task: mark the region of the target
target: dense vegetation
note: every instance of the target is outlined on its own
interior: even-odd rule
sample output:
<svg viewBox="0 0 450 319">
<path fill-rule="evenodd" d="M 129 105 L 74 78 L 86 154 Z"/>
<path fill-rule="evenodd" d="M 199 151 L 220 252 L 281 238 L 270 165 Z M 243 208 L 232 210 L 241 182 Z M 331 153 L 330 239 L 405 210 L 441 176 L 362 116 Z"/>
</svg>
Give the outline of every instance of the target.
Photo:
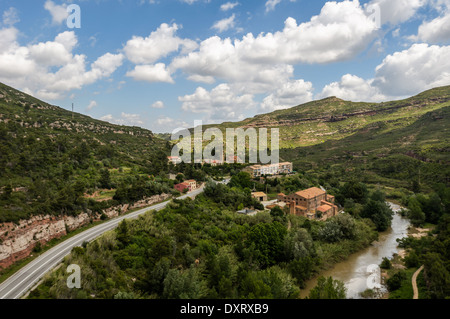
<svg viewBox="0 0 450 319">
<path fill-rule="evenodd" d="M 235 187 L 208 182 L 205 192 L 194 200 L 174 200 L 165 210 L 150 213 L 135 221 L 122 222 L 119 227 L 82 248 L 76 248 L 65 260 L 62 268 L 46 277 L 42 285 L 31 294 L 31 298 L 280 298 L 298 298 L 299 290 L 312 275 L 368 245 L 378 237 L 374 224 L 368 219 L 354 218 L 347 214 L 341 215 L 326 222 L 311 221 L 301 217 L 265 212 L 253 217 L 237 214 L 236 210 L 242 205 L 247 206 L 254 203 L 249 191 L 242 188 L 239 184 L 247 179 L 242 176 L 235 178 Z M 82 270 L 82 290 L 67 289 L 65 268 L 70 264 L 79 264 Z"/>
</svg>

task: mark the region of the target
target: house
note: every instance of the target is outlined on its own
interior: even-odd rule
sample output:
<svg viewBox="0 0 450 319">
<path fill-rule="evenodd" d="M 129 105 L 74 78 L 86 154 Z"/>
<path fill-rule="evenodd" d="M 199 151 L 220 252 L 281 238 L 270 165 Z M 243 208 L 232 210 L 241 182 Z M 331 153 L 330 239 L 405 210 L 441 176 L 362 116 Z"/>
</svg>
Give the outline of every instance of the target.
<svg viewBox="0 0 450 319">
<path fill-rule="evenodd" d="M 282 163 L 275 164 L 261 165 L 254 165 L 246 167 L 243 171 L 247 172 L 248 173 L 254 178 L 266 175 L 289 174 L 293 172 L 293 164 L 289 162 L 284 162 Z"/>
<path fill-rule="evenodd" d="M 184 183 L 181 183 L 174 185 L 174 188 L 180 192 L 181 192 L 181 193 L 185 191 L 186 188 L 189 192 L 190 191 L 189 186 L 191 186 L 187 183 L 183 182 Z"/>
<path fill-rule="evenodd" d="M 174 188 L 180 192 L 183 192 L 186 188 L 189 192 L 194 190 L 197 189 L 197 182 L 194 180 L 187 180 L 182 183 L 181 183 L 174 185 Z"/>
<path fill-rule="evenodd" d="M 191 191 L 197 189 L 197 182 L 194 180 L 187 180 L 183 182 L 186 183 L 189 185 L 189 190 Z"/>
<path fill-rule="evenodd" d="M 278 201 L 286 203 L 289 207 L 290 214 L 299 216 L 303 216 L 312 219 L 320 219 L 324 220 L 330 217 L 336 216 L 338 213 L 338 207 L 334 204 L 335 198 L 333 195 L 328 195 L 326 191 L 316 187 L 314 187 L 288 195 L 281 193 L 277 196 Z"/>
<path fill-rule="evenodd" d="M 252 192 L 251 196 L 256 199 L 260 201 L 260 202 L 267 201 L 268 199 L 267 195 L 263 192 Z"/>
</svg>

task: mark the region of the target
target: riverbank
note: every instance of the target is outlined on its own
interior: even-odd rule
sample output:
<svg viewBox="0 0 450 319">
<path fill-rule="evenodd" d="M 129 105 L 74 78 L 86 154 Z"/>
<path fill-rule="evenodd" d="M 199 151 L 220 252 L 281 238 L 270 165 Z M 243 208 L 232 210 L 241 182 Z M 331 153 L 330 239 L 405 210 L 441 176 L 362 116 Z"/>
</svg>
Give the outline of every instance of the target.
<svg viewBox="0 0 450 319">
<path fill-rule="evenodd" d="M 410 224 L 408 220 L 400 215 L 401 206 L 393 203 L 389 203 L 395 214 L 393 218 L 391 228 L 388 230 L 379 234 L 379 239 L 371 244 L 369 247 L 349 256 L 347 260 L 338 263 L 328 270 L 322 272 L 314 278 L 307 281 L 305 289 L 301 289 L 300 297 L 304 298 L 308 296 L 310 290 L 317 284 L 317 280 L 319 276 L 332 277 L 343 282 L 347 289 L 347 299 L 361 299 L 361 293 L 365 292 L 368 288 L 367 282 L 372 273 L 369 266 L 375 265 L 378 266 L 384 257 L 389 257 L 402 252 L 398 245 L 397 240 L 408 236 L 408 233 Z M 387 290 L 383 287 L 379 293 L 384 294 Z"/>
</svg>

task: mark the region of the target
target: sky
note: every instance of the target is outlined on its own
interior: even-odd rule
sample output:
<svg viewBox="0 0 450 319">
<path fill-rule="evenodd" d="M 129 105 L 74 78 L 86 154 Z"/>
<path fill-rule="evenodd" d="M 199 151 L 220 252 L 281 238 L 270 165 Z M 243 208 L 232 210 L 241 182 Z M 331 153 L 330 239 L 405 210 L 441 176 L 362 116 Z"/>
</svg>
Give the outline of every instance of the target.
<svg viewBox="0 0 450 319">
<path fill-rule="evenodd" d="M 194 126 L 194 120 L 209 124 L 241 120 L 261 114 L 332 96 L 354 101 L 379 102 L 406 98 L 431 88 L 450 84 L 450 0 L 369 0 L 365 1 L 273 0 L 97 0 L 63 1 L 59 0 L 0 0 L 0 81 L 49 103 L 70 110 L 73 102 L 76 112 L 116 124 L 138 126 L 160 133 L 171 133 L 174 129 Z"/>
</svg>

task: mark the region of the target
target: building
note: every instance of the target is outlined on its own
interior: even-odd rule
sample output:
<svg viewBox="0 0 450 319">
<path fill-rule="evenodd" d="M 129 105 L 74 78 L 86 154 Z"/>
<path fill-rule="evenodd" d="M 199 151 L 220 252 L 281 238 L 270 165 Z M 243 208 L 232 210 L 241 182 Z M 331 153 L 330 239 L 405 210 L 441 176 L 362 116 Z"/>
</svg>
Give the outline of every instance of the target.
<svg viewBox="0 0 450 319">
<path fill-rule="evenodd" d="M 243 171 L 247 172 L 248 173 L 254 178 L 266 175 L 289 174 L 293 172 L 293 164 L 289 162 L 284 162 L 282 163 L 277 164 L 259 165 L 254 165 L 246 167 Z"/>
<path fill-rule="evenodd" d="M 189 192 L 189 184 L 182 182 L 184 183 L 181 183 L 174 185 L 174 188 L 180 192 L 182 193 L 186 188 Z"/>
<path fill-rule="evenodd" d="M 187 180 L 183 182 L 186 183 L 189 185 L 189 190 L 191 191 L 197 189 L 197 182 L 194 180 Z"/>
<path fill-rule="evenodd" d="M 334 196 L 327 194 L 324 190 L 314 187 L 288 195 L 282 193 L 278 194 L 278 201 L 286 203 L 289 207 L 290 214 L 299 216 L 303 216 L 312 219 L 320 219 L 325 220 L 330 217 L 336 216 L 338 213 L 338 207 L 334 204 L 335 200 Z"/>
<path fill-rule="evenodd" d="M 188 180 L 181 183 L 174 185 L 174 188 L 180 192 L 183 192 L 186 188 L 189 192 L 194 190 L 197 189 L 197 184 L 195 180 Z"/>
<path fill-rule="evenodd" d="M 269 200 L 268 199 L 267 195 L 263 192 L 252 192 L 251 196 L 261 202 L 265 201 Z"/>
</svg>

